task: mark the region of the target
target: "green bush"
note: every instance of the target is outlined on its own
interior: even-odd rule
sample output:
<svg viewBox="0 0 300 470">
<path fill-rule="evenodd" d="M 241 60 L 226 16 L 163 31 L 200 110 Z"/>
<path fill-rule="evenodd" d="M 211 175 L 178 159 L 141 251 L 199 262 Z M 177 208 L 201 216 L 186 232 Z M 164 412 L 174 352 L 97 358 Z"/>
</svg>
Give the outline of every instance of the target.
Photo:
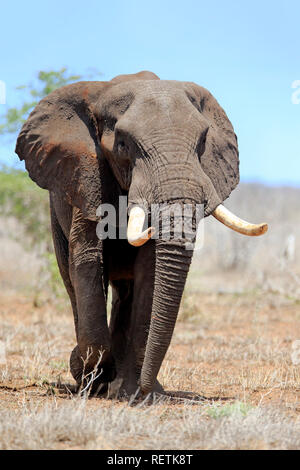
<svg viewBox="0 0 300 470">
<path fill-rule="evenodd" d="M 47 286 L 52 294 L 56 297 L 60 297 L 64 291 L 63 283 L 59 271 L 53 247 L 50 224 L 48 191 L 41 189 L 31 180 L 26 172 L 9 168 L 4 168 L 0 173 L 0 215 L 6 217 L 12 216 L 20 223 L 20 230 L 14 235 L 16 240 L 22 242 L 23 247 L 38 252 L 45 262 L 44 265 L 47 272 Z"/>
<path fill-rule="evenodd" d="M 9 169 L 4 168 L 0 173 L 0 214 L 3 216 L 14 216 L 21 224 L 22 228 L 32 243 L 37 244 L 45 243 L 51 245 L 51 238 L 49 214 L 48 192 L 40 188 L 34 183 L 30 179 L 27 173 L 21 170 Z"/>
</svg>

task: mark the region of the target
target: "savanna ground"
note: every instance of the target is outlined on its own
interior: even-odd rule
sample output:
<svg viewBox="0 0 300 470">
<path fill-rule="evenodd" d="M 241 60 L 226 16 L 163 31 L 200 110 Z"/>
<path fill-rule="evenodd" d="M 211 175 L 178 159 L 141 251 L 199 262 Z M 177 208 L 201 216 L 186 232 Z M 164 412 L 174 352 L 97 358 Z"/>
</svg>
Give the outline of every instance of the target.
<svg viewBox="0 0 300 470">
<path fill-rule="evenodd" d="M 127 402 L 71 394 L 73 382 L 68 367 L 69 354 L 75 343 L 72 314 L 67 300 L 56 279 L 53 266 L 46 263 L 42 247 L 34 244 L 28 249 L 20 220 L 13 216 L 2 216 L 0 239 L 2 260 L 0 266 L 0 338 L 4 353 L 0 367 L 0 448 L 5 449 L 293 449 L 300 448 L 300 350 L 295 349 L 300 339 L 300 214 L 298 207 L 300 190 L 285 188 L 267 188 L 257 185 L 241 185 L 228 201 L 228 206 L 240 215 L 259 222 L 265 219 L 270 223 L 269 233 L 261 239 L 244 239 L 212 220 L 204 223 L 204 247 L 195 254 L 172 342 L 159 374 L 159 380 L 170 394 L 169 398 L 156 397 L 154 403 L 140 403 L 134 406 Z"/>
</svg>

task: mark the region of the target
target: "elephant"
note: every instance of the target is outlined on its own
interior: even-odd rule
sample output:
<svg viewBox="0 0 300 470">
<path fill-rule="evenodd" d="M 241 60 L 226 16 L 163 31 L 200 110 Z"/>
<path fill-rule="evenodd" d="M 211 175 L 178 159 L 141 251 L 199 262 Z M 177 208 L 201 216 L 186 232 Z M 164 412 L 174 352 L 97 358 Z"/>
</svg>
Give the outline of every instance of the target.
<svg viewBox="0 0 300 470">
<path fill-rule="evenodd" d="M 148 228 L 149 216 L 144 209 L 145 205 L 158 204 L 165 208 L 174 203 L 191 205 L 190 225 L 195 228 L 195 206 L 203 206 L 203 218 L 212 215 L 232 229 L 248 235 L 260 235 L 268 229 L 266 224 L 249 224 L 228 211 L 222 204 L 239 182 L 239 158 L 237 138 L 227 115 L 209 91 L 195 83 L 161 79 L 152 72 L 144 71 L 135 74 L 118 76 L 109 81 L 82 81 L 59 88 L 41 100 L 25 122 L 17 139 L 16 152 L 25 165 L 31 179 L 39 186 L 49 191 L 52 234 L 59 269 L 72 306 L 77 344 L 70 355 L 70 370 L 78 386 L 95 370 L 92 392 L 114 397 L 147 396 L 155 392 L 164 393 L 163 388 L 157 378 L 163 360 L 170 344 L 193 252 L 186 249 L 187 232 L 180 237 L 164 239 L 158 226 L 156 239 L 154 227 Z M 128 220 L 127 237 L 102 238 L 97 235 L 99 216 L 98 208 L 107 203 L 117 210 L 121 196 L 127 198 Z M 107 316 L 107 294 L 109 284 L 112 290 L 112 305 L 109 323 Z M 117 230 L 123 228 L 116 222 Z"/>
</svg>

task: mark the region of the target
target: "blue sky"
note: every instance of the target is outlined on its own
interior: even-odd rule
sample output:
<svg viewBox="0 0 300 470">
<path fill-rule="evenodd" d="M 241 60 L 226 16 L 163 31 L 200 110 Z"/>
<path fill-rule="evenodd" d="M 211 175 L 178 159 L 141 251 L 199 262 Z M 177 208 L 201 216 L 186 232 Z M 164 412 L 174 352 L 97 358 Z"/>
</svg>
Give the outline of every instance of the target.
<svg viewBox="0 0 300 470">
<path fill-rule="evenodd" d="M 292 104 L 292 93 L 300 100 L 300 86 L 293 90 L 292 83 L 300 79 L 300 1 L 275 1 L 195 0 L 127 0 L 78 2 L 66 0 L 27 1 L 1 2 L 0 13 L 0 42 L 1 46 L 0 79 L 6 83 L 8 106 L 15 105 L 20 97 L 14 87 L 31 81 L 39 70 L 58 69 L 65 65 L 74 73 L 83 73 L 90 68 L 95 68 L 103 73 L 101 79 L 108 80 L 121 73 L 134 73 L 141 70 L 151 70 L 164 79 L 193 81 L 209 89 L 224 108 L 232 122 L 239 140 L 241 179 L 245 181 L 260 181 L 272 184 L 287 184 L 300 185 L 300 104 Z M 0 163 L 16 164 L 14 153 L 14 142 L 8 143 L 6 138 L 0 138 Z M 0 113 L 5 111 L 5 106 L 0 104 Z"/>
</svg>

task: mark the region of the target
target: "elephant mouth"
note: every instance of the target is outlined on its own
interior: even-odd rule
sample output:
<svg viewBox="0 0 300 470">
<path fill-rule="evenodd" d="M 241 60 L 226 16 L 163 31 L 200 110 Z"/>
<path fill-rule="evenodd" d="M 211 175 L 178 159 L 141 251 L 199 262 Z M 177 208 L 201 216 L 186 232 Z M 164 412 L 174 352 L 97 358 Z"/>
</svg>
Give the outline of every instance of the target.
<svg viewBox="0 0 300 470">
<path fill-rule="evenodd" d="M 211 213 L 215 218 L 229 228 L 241 234 L 248 236 L 260 236 L 267 232 L 268 228 L 268 223 L 253 224 L 241 219 L 226 208 L 221 204 Z M 137 247 L 141 246 L 147 242 L 152 237 L 156 234 L 156 229 L 153 225 L 144 230 L 143 231 L 146 217 L 144 210 L 138 206 L 134 206 L 130 211 L 127 232 L 127 239 L 130 244 Z"/>
</svg>

